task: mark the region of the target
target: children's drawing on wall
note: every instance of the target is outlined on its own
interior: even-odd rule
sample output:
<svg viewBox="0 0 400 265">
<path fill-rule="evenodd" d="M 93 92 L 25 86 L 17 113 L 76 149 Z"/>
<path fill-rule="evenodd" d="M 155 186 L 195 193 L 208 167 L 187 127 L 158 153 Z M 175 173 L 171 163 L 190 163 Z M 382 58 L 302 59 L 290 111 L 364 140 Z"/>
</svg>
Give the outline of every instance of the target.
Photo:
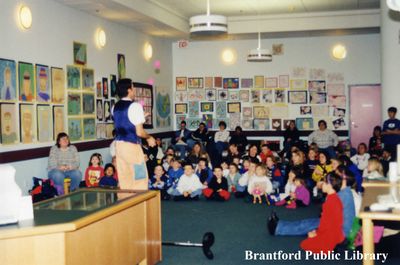
<svg viewBox="0 0 400 265">
<path fill-rule="evenodd" d="M 84 89 L 88 90 L 93 91 L 94 85 L 94 70 L 92 69 L 87 68 L 83 68 L 82 71 L 83 89 Z"/>
<path fill-rule="evenodd" d="M 214 89 L 207 89 L 205 93 L 205 99 L 209 101 L 212 100 L 210 101 L 215 101 L 217 97 L 216 92 L 216 90 Z"/>
<path fill-rule="evenodd" d="M 253 123 L 251 119 L 246 119 L 242 120 L 242 129 L 244 130 L 248 130 L 253 129 Z"/>
<path fill-rule="evenodd" d="M 327 95 L 326 93 L 314 92 L 310 92 L 310 104 L 325 104 L 327 101 Z"/>
<path fill-rule="evenodd" d="M 242 90 L 244 88 L 253 88 L 253 79 L 251 78 L 242 78 L 241 81 L 241 86 Z"/>
<path fill-rule="evenodd" d="M 338 118 L 340 119 L 333 120 L 332 123 L 335 130 L 341 129 L 345 129 L 346 128 L 346 124 L 344 119 L 342 118 Z"/>
<path fill-rule="evenodd" d="M 273 103 L 274 93 L 273 95 L 273 90 L 271 89 L 265 89 L 267 90 L 262 90 L 262 99 L 261 101 L 262 103 L 271 104 Z"/>
<path fill-rule="evenodd" d="M 298 66 L 296 67 L 292 67 L 291 72 L 291 78 L 293 79 L 297 79 L 306 78 L 307 76 L 307 71 L 306 67 Z"/>
<path fill-rule="evenodd" d="M 13 144 L 17 142 L 17 138 L 16 119 L 17 121 L 16 113 L 17 115 L 15 104 L 1 104 L 0 106 L 0 110 L 1 124 L 0 122 L 1 130 L 1 143 L 5 145 L 9 144 Z"/>
<path fill-rule="evenodd" d="M 76 66 L 68 65 L 67 68 L 67 88 L 70 89 L 80 89 L 81 87 L 81 68 Z"/>
<path fill-rule="evenodd" d="M 54 118 L 53 124 L 54 128 L 53 130 L 54 134 L 53 135 L 55 140 L 59 133 L 64 132 L 65 132 L 64 124 L 64 107 L 62 106 L 53 106 L 53 120 Z"/>
<path fill-rule="evenodd" d="M 178 102 L 186 102 L 188 100 L 187 96 L 187 92 L 185 91 L 176 91 L 175 94 L 175 101 Z"/>
<path fill-rule="evenodd" d="M 0 59 L 0 100 L 16 100 L 16 90 L 17 86 L 16 81 L 16 65 L 15 61 L 4 59 Z"/>
<path fill-rule="evenodd" d="M 111 114 L 110 105 L 110 101 L 104 101 L 103 109 L 104 113 L 103 118 L 104 116 L 104 121 L 107 122 L 111 121 Z"/>
<path fill-rule="evenodd" d="M 80 115 L 81 113 L 81 94 L 79 93 L 68 93 L 68 115 Z"/>
<path fill-rule="evenodd" d="M 313 118 L 296 118 L 296 126 L 298 130 L 312 130 L 314 127 L 313 122 Z"/>
<path fill-rule="evenodd" d="M 156 98 L 156 121 L 157 127 L 167 127 L 171 126 L 171 100 L 169 95 L 166 90 L 161 88 L 157 87 Z"/>
<path fill-rule="evenodd" d="M 343 84 L 328 84 L 327 86 L 327 90 L 329 95 L 344 95 L 345 93 L 345 85 Z"/>
<path fill-rule="evenodd" d="M 261 101 L 261 90 L 252 90 L 251 93 L 251 103 L 260 103 Z"/>
<path fill-rule="evenodd" d="M 204 84 L 204 88 L 212 88 L 213 86 L 213 77 L 205 77 Z"/>
<path fill-rule="evenodd" d="M 20 138 L 22 143 L 33 143 L 34 140 L 36 136 L 35 134 L 34 121 L 34 107 L 33 105 L 25 104 L 21 104 L 20 107 Z"/>
<path fill-rule="evenodd" d="M 96 117 L 98 121 L 103 121 L 103 103 L 101 99 L 97 99 L 96 102 Z"/>
<path fill-rule="evenodd" d="M 84 118 L 83 121 L 84 135 L 84 139 L 94 139 L 95 137 L 95 130 L 96 126 L 95 123 L 95 119 L 93 118 Z"/>
<path fill-rule="evenodd" d="M 310 106 L 300 106 L 300 115 L 312 115 L 312 107 Z"/>
<path fill-rule="evenodd" d="M 86 44 L 81 43 L 77 42 L 73 42 L 73 50 L 74 62 L 75 64 L 86 65 L 87 61 L 87 48 Z"/>
<path fill-rule="evenodd" d="M 188 113 L 189 117 L 197 117 L 199 114 L 199 102 L 197 101 L 189 101 L 188 109 Z"/>
<path fill-rule="evenodd" d="M 269 108 L 265 106 L 254 106 L 253 109 L 253 115 L 255 119 L 265 119 L 269 118 Z"/>
<path fill-rule="evenodd" d="M 342 108 L 338 108 L 334 107 L 330 109 L 332 109 L 332 116 L 344 118 L 342 117 L 345 117 L 346 113 L 346 109 Z"/>
<path fill-rule="evenodd" d="M 275 89 L 274 92 L 275 96 L 274 94 L 275 103 L 286 103 L 286 90 L 284 89 Z"/>
<path fill-rule="evenodd" d="M 320 68 L 311 68 L 309 72 L 309 79 L 312 80 L 325 80 L 326 78 L 326 74 L 324 69 Z"/>
<path fill-rule="evenodd" d="M 250 98 L 249 90 L 240 90 L 239 93 L 239 100 L 242 102 L 249 102 Z"/>
<path fill-rule="evenodd" d="M 314 117 L 325 117 L 329 116 L 329 110 L 327 105 L 314 105 L 316 106 L 312 106 L 312 113 Z"/>
<path fill-rule="evenodd" d="M 253 121 L 253 125 L 254 129 L 259 130 L 269 130 L 270 126 L 269 125 L 269 119 L 254 119 Z"/>
<path fill-rule="evenodd" d="M 117 80 L 116 75 L 110 75 L 110 91 L 111 97 L 117 97 Z"/>
<path fill-rule="evenodd" d="M 82 126 L 81 124 L 82 120 L 78 118 L 69 118 L 68 121 L 68 134 L 70 138 L 71 141 L 75 141 L 83 139 L 82 138 Z"/>
<path fill-rule="evenodd" d="M 344 81 L 344 74 L 339 72 L 332 72 L 327 74 L 327 79 L 328 83 L 343 83 Z"/>
<path fill-rule="evenodd" d="M 289 128 L 291 123 L 295 124 L 295 120 L 293 119 L 284 119 L 282 123 L 284 131 L 285 130 Z"/>
<path fill-rule="evenodd" d="M 126 68 L 125 59 L 125 55 L 121 54 L 117 54 L 117 59 L 118 75 L 118 79 L 125 78 L 126 76 Z"/>
<path fill-rule="evenodd" d="M 245 120 L 245 118 L 247 119 L 251 119 L 253 116 L 253 111 L 252 107 L 243 107 L 242 110 L 242 116 Z"/>
<path fill-rule="evenodd" d="M 109 95 L 108 82 L 108 78 L 103 77 L 102 80 L 103 94 L 103 98 L 108 99 Z"/>
<path fill-rule="evenodd" d="M 282 130 L 282 120 L 280 119 L 272 119 L 272 126 L 271 126 L 273 130 L 277 130 L 278 131 Z"/>
<path fill-rule="evenodd" d="M 331 107 L 345 108 L 346 106 L 346 96 L 334 95 L 329 95 L 328 100 L 328 105 Z"/>
<path fill-rule="evenodd" d="M 308 88 L 310 92 L 326 92 L 326 82 L 321 80 L 316 80 L 312 81 L 309 81 L 308 84 Z"/>
<path fill-rule="evenodd" d="M 226 118 L 227 114 L 227 106 L 226 102 L 222 101 L 217 101 L 216 104 L 216 117 L 219 118 L 223 119 Z"/>
<path fill-rule="evenodd" d="M 49 105 L 37 105 L 37 115 L 38 141 L 41 142 L 49 142 L 53 140 L 53 118 L 51 117 L 52 113 L 51 108 Z"/>
<path fill-rule="evenodd" d="M 18 66 L 19 70 L 19 97 L 20 101 L 29 102 L 33 102 L 35 96 L 34 93 L 35 88 L 34 85 L 34 70 L 33 65 L 29 63 L 19 62 Z"/>
<path fill-rule="evenodd" d="M 82 94 L 83 110 L 83 114 L 87 114 L 94 115 L 95 111 L 95 98 L 94 94 L 90 93 L 84 93 Z"/>
<path fill-rule="evenodd" d="M 228 99 L 228 91 L 220 90 L 222 91 L 218 91 L 218 100 L 225 101 Z"/>
<path fill-rule="evenodd" d="M 59 104 L 63 104 L 65 101 L 65 82 L 64 71 L 62 68 L 58 68 L 52 67 L 51 70 L 51 74 L 52 86 L 51 84 L 52 90 L 52 99 L 53 103 Z"/>
<path fill-rule="evenodd" d="M 233 130 L 238 126 L 241 126 L 241 120 L 240 113 L 231 113 L 229 116 L 230 129 Z"/>
</svg>

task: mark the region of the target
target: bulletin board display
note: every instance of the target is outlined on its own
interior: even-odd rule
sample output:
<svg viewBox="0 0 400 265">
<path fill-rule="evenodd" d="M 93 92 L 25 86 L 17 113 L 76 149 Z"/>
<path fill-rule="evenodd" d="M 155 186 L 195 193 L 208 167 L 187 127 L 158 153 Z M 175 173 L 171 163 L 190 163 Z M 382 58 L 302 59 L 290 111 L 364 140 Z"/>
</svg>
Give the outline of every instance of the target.
<svg viewBox="0 0 400 265">
<path fill-rule="evenodd" d="M 153 86 L 148 84 L 133 82 L 133 85 L 135 89 L 135 102 L 141 104 L 146 115 L 147 112 L 145 123 L 143 125 L 144 128 L 151 129 L 153 128 Z"/>
</svg>

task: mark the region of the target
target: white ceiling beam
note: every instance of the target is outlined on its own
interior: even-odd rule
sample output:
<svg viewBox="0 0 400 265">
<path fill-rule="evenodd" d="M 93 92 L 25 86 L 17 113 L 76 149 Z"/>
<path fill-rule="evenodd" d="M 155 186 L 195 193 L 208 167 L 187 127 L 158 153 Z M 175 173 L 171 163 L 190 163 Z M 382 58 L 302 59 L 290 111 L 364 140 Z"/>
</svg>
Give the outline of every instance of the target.
<svg viewBox="0 0 400 265">
<path fill-rule="evenodd" d="M 373 9 L 371 10 L 343 11 L 333 12 L 322 12 L 278 15 L 235 17 L 228 17 L 228 34 L 239 34 L 263 32 L 284 32 L 307 31 L 321 30 L 344 29 L 356 29 L 380 27 L 380 9 Z"/>
</svg>

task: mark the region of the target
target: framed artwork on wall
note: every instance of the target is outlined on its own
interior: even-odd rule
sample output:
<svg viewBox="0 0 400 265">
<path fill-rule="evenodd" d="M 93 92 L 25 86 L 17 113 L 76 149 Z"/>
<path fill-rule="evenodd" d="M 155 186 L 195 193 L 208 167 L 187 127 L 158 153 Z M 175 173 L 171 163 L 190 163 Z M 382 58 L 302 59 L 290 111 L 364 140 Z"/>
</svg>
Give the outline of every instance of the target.
<svg viewBox="0 0 400 265">
<path fill-rule="evenodd" d="M 153 110 L 154 103 L 153 102 L 153 86 L 148 84 L 134 82 L 133 85 L 136 90 L 136 94 L 135 101 L 139 102 L 143 107 L 144 112 L 149 114 L 146 118 L 145 122 L 143 125 L 144 128 L 151 129 L 153 128 L 153 119 L 154 115 Z"/>
<path fill-rule="evenodd" d="M 200 107 L 201 105 L 201 112 L 214 112 L 214 106 L 213 102 L 201 102 Z"/>
<path fill-rule="evenodd" d="M 75 64 L 84 65 L 88 64 L 87 63 L 87 45 L 83 43 L 73 41 L 73 60 Z"/>
<path fill-rule="evenodd" d="M 192 101 L 188 102 L 188 116 L 191 117 L 198 117 L 199 115 L 199 102 L 197 101 Z"/>
<path fill-rule="evenodd" d="M 56 104 L 64 104 L 65 100 L 65 74 L 63 69 L 61 68 L 52 67 L 51 70 L 51 74 L 52 102 Z"/>
<path fill-rule="evenodd" d="M 264 76 L 255 76 L 254 79 L 254 88 L 264 88 Z"/>
<path fill-rule="evenodd" d="M 227 106 L 228 113 L 240 113 L 241 111 L 241 103 L 239 102 L 229 102 L 228 101 Z"/>
<path fill-rule="evenodd" d="M 205 99 L 208 100 L 215 101 L 217 96 L 216 90 L 214 89 L 207 89 L 205 92 Z"/>
<path fill-rule="evenodd" d="M 105 139 L 106 137 L 106 126 L 104 125 L 107 125 L 103 123 L 100 123 L 96 124 L 96 138 L 99 139 Z"/>
<path fill-rule="evenodd" d="M 314 80 L 312 81 L 308 81 L 308 88 L 310 92 L 326 92 L 326 82 L 323 80 Z"/>
<path fill-rule="evenodd" d="M 111 111 L 110 102 L 109 100 L 105 100 L 103 103 L 103 111 L 104 115 L 103 113 L 104 121 L 107 122 L 108 122 L 112 120 Z"/>
<path fill-rule="evenodd" d="M 265 78 L 265 88 L 278 88 L 278 78 L 274 77 L 268 77 L 270 78 Z"/>
<path fill-rule="evenodd" d="M 36 137 L 35 131 L 36 133 L 34 122 L 35 117 L 34 112 L 34 105 L 30 104 L 20 104 L 20 136 L 21 142 L 25 144 L 28 143 L 33 143 L 33 142 Z"/>
<path fill-rule="evenodd" d="M 82 111 L 81 110 L 81 93 L 68 92 L 68 115 L 81 115 Z"/>
<path fill-rule="evenodd" d="M 286 103 L 286 90 L 284 89 L 275 89 L 274 92 L 274 99 L 275 103 Z"/>
<path fill-rule="evenodd" d="M 269 130 L 270 126 L 269 125 L 269 119 L 254 119 L 253 122 L 253 128 L 256 130 Z"/>
<path fill-rule="evenodd" d="M 216 114 L 217 118 L 223 119 L 226 118 L 227 114 L 227 106 L 225 101 L 217 101 L 216 104 Z"/>
<path fill-rule="evenodd" d="M 203 114 L 202 117 L 202 121 L 207 125 L 205 126 L 209 129 L 213 128 L 213 115 L 211 114 Z"/>
<path fill-rule="evenodd" d="M 187 89 L 187 81 L 186 77 L 176 77 L 176 91 L 183 91 Z"/>
<path fill-rule="evenodd" d="M 108 82 L 108 78 L 104 77 L 102 79 L 102 85 L 103 97 L 104 99 L 108 99 L 109 95 Z"/>
<path fill-rule="evenodd" d="M 71 141 L 78 141 L 82 139 L 82 119 L 80 118 L 69 118 L 68 121 L 68 134 L 70 138 Z"/>
<path fill-rule="evenodd" d="M 204 88 L 213 88 L 213 77 L 205 77 L 204 80 L 205 80 L 204 84 Z"/>
<path fill-rule="evenodd" d="M 327 101 L 327 94 L 323 92 L 310 92 L 310 104 L 325 104 Z"/>
<path fill-rule="evenodd" d="M 118 76 L 118 80 L 126 77 L 126 66 L 125 55 L 123 54 L 117 54 L 117 62 Z"/>
<path fill-rule="evenodd" d="M 243 119 L 242 122 L 242 126 L 243 130 L 249 130 L 253 129 L 253 121 L 250 119 Z"/>
<path fill-rule="evenodd" d="M 175 105 L 175 114 L 186 114 L 188 109 L 188 105 L 185 103 L 178 103 L 176 104 Z"/>
<path fill-rule="evenodd" d="M 36 100 L 39 102 L 49 102 L 51 101 L 51 97 L 50 80 L 51 82 L 50 75 L 50 71 L 48 66 L 44 65 L 37 64 L 35 65 L 36 79 Z"/>
<path fill-rule="evenodd" d="M 84 118 L 83 120 L 83 124 L 84 132 L 83 136 L 85 140 L 90 139 L 95 139 L 96 137 L 96 133 L 95 129 L 96 129 L 95 119 L 93 118 Z"/>
<path fill-rule="evenodd" d="M 203 101 L 205 97 L 205 91 L 200 89 L 190 89 L 192 90 L 188 90 L 187 95 L 187 100 L 190 101 Z"/>
<path fill-rule="evenodd" d="M 82 68 L 82 85 L 83 89 L 93 91 L 94 93 L 94 70 L 92 69 L 86 68 Z"/>
<path fill-rule="evenodd" d="M 251 119 L 253 116 L 253 108 L 249 106 L 247 107 L 242 107 L 242 117 L 245 119 Z"/>
<path fill-rule="evenodd" d="M 218 100 L 222 101 L 226 101 L 228 98 L 228 91 L 224 90 L 219 90 L 218 93 Z"/>
<path fill-rule="evenodd" d="M 272 130 L 274 130 L 278 131 L 282 130 L 282 120 L 280 119 L 272 119 L 271 126 Z"/>
<path fill-rule="evenodd" d="M 37 129 L 38 141 L 41 142 L 49 142 L 53 140 L 53 119 L 52 115 L 51 106 L 49 105 L 39 105 L 38 103 L 37 108 Z"/>
<path fill-rule="evenodd" d="M 53 135 L 54 139 L 52 140 L 56 140 L 59 133 L 64 132 L 66 131 L 64 125 L 65 127 L 64 112 L 64 106 L 53 106 L 53 127 L 54 125 L 53 131 Z"/>
<path fill-rule="evenodd" d="M 313 122 L 313 118 L 296 118 L 296 126 L 298 129 L 299 130 L 313 130 L 314 127 Z"/>
<path fill-rule="evenodd" d="M 117 97 L 117 79 L 116 75 L 112 75 L 111 73 L 110 78 L 110 96 L 113 98 Z"/>
<path fill-rule="evenodd" d="M 292 123 L 296 124 L 296 121 L 293 119 L 284 119 L 282 123 L 283 125 L 283 129 L 285 130 L 289 128 L 291 122 L 294 122 Z"/>
<path fill-rule="evenodd" d="M 15 61 L 6 59 L 1 59 L 0 57 L 0 100 L 7 100 L 14 101 L 18 98 L 17 97 L 16 66 L 16 65 Z"/>
<path fill-rule="evenodd" d="M 16 122 L 18 118 L 17 116 L 16 105 L 14 104 L 8 104 L 2 103 L 4 104 L 0 104 L 0 114 L 1 138 L 0 136 L 1 143 L 5 145 L 17 143 L 18 137 Z"/>
<path fill-rule="evenodd" d="M 103 104 L 102 99 L 96 99 L 96 117 L 98 121 L 103 121 Z"/>
<path fill-rule="evenodd" d="M 188 88 L 191 89 L 196 89 L 203 88 L 203 78 L 201 77 L 190 77 L 192 78 L 188 78 Z"/>
<path fill-rule="evenodd" d="M 223 88 L 226 89 L 238 89 L 239 87 L 239 78 L 223 78 Z"/>
<path fill-rule="evenodd" d="M 241 91 L 237 90 L 229 90 L 228 93 L 229 91 L 228 96 L 228 100 L 233 101 L 238 101 L 239 99 L 240 94 L 239 92 Z"/>
<path fill-rule="evenodd" d="M 279 88 L 289 88 L 289 75 L 280 75 L 279 78 Z"/>
<path fill-rule="evenodd" d="M 18 65 L 19 88 L 19 100 L 25 102 L 33 102 L 35 98 L 35 94 L 34 69 L 33 64 L 24 62 L 19 62 Z"/>
<path fill-rule="evenodd" d="M 297 90 L 306 89 L 306 80 L 304 79 L 294 79 L 290 80 L 290 88 L 293 90 Z"/>
<path fill-rule="evenodd" d="M 83 114 L 86 115 L 94 115 L 95 113 L 95 95 L 92 93 L 83 93 L 82 96 L 82 106 Z"/>
<path fill-rule="evenodd" d="M 251 78 L 242 78 L 241 81 L 241 88 L 253 88 L 253 79 Z"/>
<path fill-rule="evenodd" d="M 214 77 L 214 87 L 217 88 L 222 88 L 222 77 Z"/>
<path fill-rule="evenodd" d="M 253 115 L 254 119 L 265 119 L 269 118 L 269 108 L 266 106 L 254 106 L 253 109 Z"/>
<path fill-rule="evenodd" d="M 72 65 L 67 65 L 67 89 L 81 89 L 81 67 Z"/>
<path fill-rule="evenodd" d="M 292 104 L 307 104 L 307 91 L 288 91 L 288 102 Z"/>
<path fill-rule="evenodd" d="M 239 100 L 242 102 L 249 102 L 250 98 L 250 94 L 249 90 L 240 90 L 239 93 Z"/>
</svg>

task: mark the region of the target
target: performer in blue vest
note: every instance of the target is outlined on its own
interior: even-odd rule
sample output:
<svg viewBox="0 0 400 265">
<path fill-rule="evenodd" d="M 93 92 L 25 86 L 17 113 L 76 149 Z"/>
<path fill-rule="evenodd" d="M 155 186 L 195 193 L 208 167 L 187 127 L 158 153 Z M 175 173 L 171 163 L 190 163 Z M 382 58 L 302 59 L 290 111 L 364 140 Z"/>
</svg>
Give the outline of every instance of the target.
<svg viewBox="0 0 400 265">
<path fill-rule="evenodd" d="M 130 79 L 119 79 L 117 86 L 117 93 L 120 99 L 114 106 L 113 113 L 116 136 L 116 155 L 117 169 L 120 187 L 122 189 L 134 189 L 147 190 L 148 186 L 148 178 L 146 166 L 144 159 L 144 154 L 141 145 L 141 138 L 146 139 L 150 147 L 156 146 L 155 139 L 144 130 L 143 127 L 146 115 L 143 110 L 143 107 L 138 103 L 133 102 L 135 95 L 135 90 Z"/>
</svg>

